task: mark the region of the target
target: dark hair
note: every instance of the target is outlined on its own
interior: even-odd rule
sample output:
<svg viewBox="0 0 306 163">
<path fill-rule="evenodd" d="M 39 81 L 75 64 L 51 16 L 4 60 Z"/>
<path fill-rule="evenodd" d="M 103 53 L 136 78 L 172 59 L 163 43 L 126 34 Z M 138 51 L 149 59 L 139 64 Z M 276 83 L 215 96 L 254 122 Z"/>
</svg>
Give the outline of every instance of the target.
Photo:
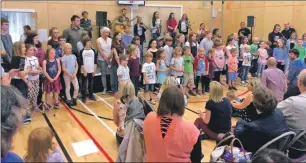
<svg viewBox="0 0 306 163">
<path fill-rule="evenodd" d="M 259 163 L 276 162 L 292 163 L 292 160 L 289 158 L 283 153 L 275 149 L 268 149 L 268 148 L 263 150 L 258 152 L 258 153 L 254 155 L 252 159 L 252 163 Z"/>
<path fill-rule="evenodd" d="M 231 48 L 230 52 L 232 55 L 233 52 L 237 52 L 237 48 Z"/>
<path fill-rule="evenodd" d="M 46 52 L 46 60 L 49 60 L 49 54 L 53 49 L 55 52 L 55 49 L 53 48 L 48 48 Z"/>
<path fill-rule="evenodd" d="M 165 51 L 164 48 L 159 48 L 156 53 L 156 57 L 157 56 L 159 57 L 156 59 L 160 59 L 160 55 Z"/>
<path fill-rule="evenodd" d="M 183 48 L 183 52 L 184 52 L 189 49 L 189 50 L 192 49 L 188 46 L 184 46 Z"/>
<path fill-rule="evenodd" d="M 124 8 L 120 11 L 124 11 L 125 10 L 126 11 L 128 9 Z"/>
<path fill-rule="evenodd" d="M 91 39 L 88 35 L 85 35 L 82 39 L 82 43 L 85 48 L 87 42 L 92 40 Z"/>
<path fill-rule="evenodd" d="M 1 25 L 3 25 L 3 23 L 9 23 L 9 21 L 7 19 L 3 18 L 1 18 Z"/>
<path fill-rule="evenodd" d="M 277 101 L 276 99 L 270 90 L 260 86 L 256 88 L 255 89 L 253 92 L 253 103 L 256 109 L 263 113 L 266 113 L 271 112 L 275 109 L 277 105 Z"/>
<path fill-rule="evenodd" d="M 87 11 L 83 11 L 82 14 L 83 17 L 86 13 L 87 14 L 89 13 Z"/>
<path fill-rule="evenodd" d="M 74 20 L 79 19 L 81 18 L 77 15 L 73 15 L 71 18 L 71 22 L 76 21 Z"/>
<path fill-rule="evenodd" d="M 289 53 L 293 53 L 298 59 L 299 55 L 299 51 L 296 49 L 293 49 L 289 50 Z"/>
<path fill-rule="evenodd" d="M 149 50 L 152 46 L 151 45 L 153 41 L 156 41 L 156 43 L 158 42 L 154 39 L 152 39 L 149 41 L 148 48 Z"/>
<path fill-rule="evenodd" d="M 202 24 L 201 22 L 200 26 L 200 28 L 203 24 L 205 28 L 205 24 L 203 22 Z"/>
<path fill-rule="evenodd" d="M 235 39 L 233 37 L 229 37 L 227 40 L 226 45 L 227 45 L 232 41 Z"/>
<path fill-rule="evenodd" d="M 67 39 L 63 36 L 59 36 L 58 39 L 58 40 L 62 39 L 66 39 L 65 40 Z"/>
<path fill-rule="evenodd" d="M 171 115 L 176 114 L 180 116 L 183 116 L 185 109 L 183 93 L 175 86 L 171 86 L 171 87 L 166 88 L 163 92 L 160 99 L 159 105 L 157 110 L 157 114 L 158 116 L 162 116 L 170 114 Z"/>
<path fill-rule="evenodd" d="M 221 46 L 222 44 L 220 39 L 215 39 L 214 42 L 213 48 L 215 48 Z"/>
<path fill-rule="evenodd" d="M 167 26 L 168 24 L 168 26 L 172 23 L 170 22 L 172 18 L 171 19 L 172 15 L 173 14 L 175 13 L 172 12 L 169 14 Z"/>
<path fill-rule="evenodd" d="M 35 46 L 32 44 L 25 44 L 26 51 L 27 51 L 31 48 Z"/>
<path fill-rule="evenodd" d="M 121 33 L 119 32 L 114 32 L 113 37 L 112 41 L 113 39 L 113 41 L 117 41 L 116 37 Z"/>
<path fill-rule="evenodd" d="M 152 22 L 152 26 L 155 27 L 156 23 L 155 25 L 156 21 L 156 16 L 155 16 L 157 12 L 158 14 L 158 11 L 156 11 L 153 13 Z"/>
<path fill-rule="evenodd" d="M 214 36 L 217 32 L 218 30 L 219 32 L 219 28 L 214 28 L 212 32 L 212 33 Z"/>
<path fill-rule="evenodd" d="M 139 36 L 135 36 L 134 38 L 133 36 L 132 42 L 130 43 L 135 44 L 136 41 L 141 39 L 140 38 Z"/>
<path fill-rule="evenodd" d="M 26 25 L 22 28 L 29 30 L 31 30 L 31 27 L 28 25 Z"/>
<path fill-rule="evenodd" d="M 277 26 L 278 27 L 282 27 L 278 24 L 275 24 L 273 28 L 273 31 L 271 32 L 274 32 Z"/>
<path fill-rule="evenodd" d="M 193 34 L 194 35 L 198 36 L 197 35 L 197 33 L 195 32 L 190 32 L 188 40 L 190 44 L 191 47 L 193 42 L 192 41 Z M 197 43 L 197 40 L 193 41 L 196 43 Z"/>
<path fill-rule="evenodd" d="M 244 44 L 244 40 L 249 37 L 245 36 L 242 36 L 241 40 L 242 44 Z"/>
<path fill-rule="evenodd" d="M 27 35 L 26 40 L 23 42 L 26 44 L 30 44 L 35 45 L 36 48 L 38 48 L 42 47 L 42 45 L 40 41 L 39 40 L 37 44 L 34 43 L 34 37 L 35 37 L 39 35 L 34 31 L 30 31 Z"/>
</svg>

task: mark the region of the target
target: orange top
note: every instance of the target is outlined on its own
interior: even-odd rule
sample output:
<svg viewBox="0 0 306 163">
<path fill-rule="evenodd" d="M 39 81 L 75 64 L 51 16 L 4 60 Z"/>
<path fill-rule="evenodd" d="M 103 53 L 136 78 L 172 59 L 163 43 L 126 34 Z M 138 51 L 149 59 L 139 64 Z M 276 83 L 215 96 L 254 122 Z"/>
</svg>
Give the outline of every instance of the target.
<svg viewBox="0 0 306 163">
<path fill-rule="evenodd" d="M 237 57 L 232 57 L 231 55 L 228 59 L 228 72 L 237 72 L 238 70 L 238 65 L 239 61 L 238 61 Z"/>
<path fill-rule="evenodd" d="M 190 157 L 190 153 L 192 152 L 193 148 L 197 141 L 200 133 L 198 129 L 192 124 L 184 121 L 179 117 L 168 117 L 173 119 L 168 128 L 168 130 L 164 138 L 162 137 L 162 133 L 160 125 L 162 119 L 154 112 L 149 113 L 144 121 L 144 125 L 143 128 L 146 147 L 146 162 L 191 162 Z"/>
</svg>

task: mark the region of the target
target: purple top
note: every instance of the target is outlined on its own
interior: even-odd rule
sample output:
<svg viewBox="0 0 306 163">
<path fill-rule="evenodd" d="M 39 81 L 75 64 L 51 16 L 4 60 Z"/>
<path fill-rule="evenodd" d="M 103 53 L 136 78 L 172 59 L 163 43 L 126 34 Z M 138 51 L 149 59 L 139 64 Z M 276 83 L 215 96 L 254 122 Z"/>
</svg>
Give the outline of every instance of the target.
<svg viewBox="0 0 306 163">
<path fill-rule="evenodd" d="M 280 69 L 276 68 L 269 68 L 265 70 L 264 70 L 262 74 L 261 80 L 261 84 L 271 90 L 274 95 L 279 102 L 283 100 L 284 95 L 287 90 L 286 78 L 285 75 Z"/>
<path fill-rule="evenodd" d="M 48 162 L 65 162 L 65 159 L 63 155 L 58 147 L 57 146 L 54 152 L 55 153 L 49 154 L 47 161 Z"/>
<path fill-rule="evenodd" d="M 140 68 L 139 70 L 140 61 L 138 57 L 135 59 L 134 59 L 130 57 L 128 62 L 128 66 L 130 70 L 130 76 L 140 76 Z"/>
</svg>

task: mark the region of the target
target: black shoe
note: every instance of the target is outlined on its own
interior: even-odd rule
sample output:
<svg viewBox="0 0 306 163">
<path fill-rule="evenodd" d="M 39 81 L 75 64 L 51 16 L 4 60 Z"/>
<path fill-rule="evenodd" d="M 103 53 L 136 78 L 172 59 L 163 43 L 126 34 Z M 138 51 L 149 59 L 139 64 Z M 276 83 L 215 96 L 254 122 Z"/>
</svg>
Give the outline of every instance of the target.
<svg viewBox="0 0 306 163">
<path fill-rule="evenodd" d="M 233 89 L 237 91 L 238 89 L 237 88 L 233 86 L 232 89 Z"/>
<path fill-rule="evenodd" d="M 68 106 L 73 106 L 73 101 L 71 100 L 67 100 L 66 103 Z"/>
<path fill-rule="evenodd" d="M 73 99 L 72 100 L 72 106 L 76 106 L 77 104 L 77 99 L 75 98 Z"/>
<path fill-rule="evenodd" d="M 96 101 L 96 98 L 94 96 L 90 96 L 89 99 L 93 101 Z"/>
<path fill-rule="evenodd" d="M 229 90 L 233 90 L 233 87 L 229 86 Z"/>
<path fill-rule="evenodd" d="M 189 90 L 188 94 L 192 96 L 196 96 L 196 94 L 191 90 Z"/>
</svg>

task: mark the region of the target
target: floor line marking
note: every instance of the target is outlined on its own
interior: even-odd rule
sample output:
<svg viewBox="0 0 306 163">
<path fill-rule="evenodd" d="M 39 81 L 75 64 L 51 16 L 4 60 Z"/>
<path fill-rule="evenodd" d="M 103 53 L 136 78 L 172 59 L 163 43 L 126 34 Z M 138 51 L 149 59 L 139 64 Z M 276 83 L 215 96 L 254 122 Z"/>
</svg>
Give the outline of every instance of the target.
<svg viewBox="0 0 306 163">
<path fill-rule="evenodd" d="M 96 114 L 86 105 L 80 100 L 77 101 L 88 111 L 103 125 L 105 127 L 115 136 L 116 134 L 116 132 L 115 132 L 103 121 L 96 115 L 98 114 Z"/>
<path fill-rule="evenodd" d="M 107 104 L 112 110 L 113 108 L 113 106 L 106 101 L 105 98 L 102 98 L 94 93 L 94 97 L 95 96 L 100 100 Z M 112 98 L 107 98 L 109 99 L 113 98 L 111 97 Z"/>
<path fill-rule="evenodd" d="M 66 110 L 69 112 L 72 117 L 79 125 L 91 140 L 93 141 L 96 146 L 100 151 L 106 158 L 109 162 L 114 163 L 114 161 L 112 159 L 108 154 L 98 142 L 91 134 L 84 125 L 75 115 L 63 101 L 61 99 L 61 102 Z"/>
</svg>

